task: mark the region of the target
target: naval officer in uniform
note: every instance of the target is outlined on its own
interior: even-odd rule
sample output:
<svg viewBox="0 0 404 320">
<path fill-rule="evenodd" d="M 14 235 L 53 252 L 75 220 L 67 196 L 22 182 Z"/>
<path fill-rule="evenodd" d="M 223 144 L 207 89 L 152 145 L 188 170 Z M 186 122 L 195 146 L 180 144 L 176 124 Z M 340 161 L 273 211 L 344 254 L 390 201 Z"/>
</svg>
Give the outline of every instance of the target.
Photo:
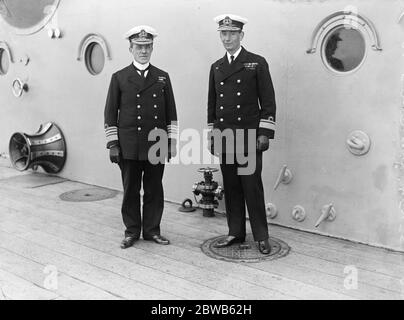
<svg viewBox="0 0 404 320">
<path fill-rule="evenodd" d="M 121 171 L 124 193 L 121 211 L 125 228 L 125 237 L 121 243 L 121 248 L 125 249 L 133 245 L 140 237 L 141 231 L 144 240 L 150 240 L 163 245 L 169 244 L 169 240 L 160 234 L 160 225 L 164 204 L 164 196 L 162 182 L 165 160 L 176 156 L 176 136 L 178 132 L 176 107 L 172 87 L 168 73 L 150 64 L 150 60 L 153 49 L 153 42 L 157 34 L 154 28 L 147 26 L 136 26 L 127 32 L 125 37 L 129 42 L 129 49 L 134 59 L 133 63 L 112 75 L 104 111 L 105 129 L 111 162 L 118 163 Z M 161 141 L 166 142 L 166 147 L 151 153 L 151 148 L 156 142 L 148 136 L 154 130 L 162 130 L 166 135 Z M 140 191 L 142 183 L 144 192 L 142 214 L 141 209 Z"/>
<path fill-rule="evenodd" d="M 251 227 L 254 239 L 258 244 L 259 251 L 263 254 L 270 254 L 269 237 L 265 206 L 263 185 L 261 177 L 262 165 L 262 153 L 269 148 L 269 139 L 274 139 L 276 107 L 274 90 L 267 61 L 263 57 L 248 51 L 240 45 L 244 36 L 243 27 L 247 22 L 245 18 L 231 14 L 223 14 L 214 19 L 218 26 L 220 38 L 226 51 L 226 55 L 211 65 L 209 81 L 208 106 L 208 127 L 221 132 L 227 129 L 243 132 L 244 153 L 253 148 L 253 157 L 248 157 L 254 161 L 255 171 L 251 174 L 240 174 L 242 165 L 234 155 L 229 155 L 231 151 L 221 148 L 221 165 L 225 194 L 225 202 L 229 232 L 227 237 L 217 243 L 215 247 L 225 247 L 233 244 L 245 241 L 246 231 L 246 218 L 245 205 L 247 205 Z M 218 140 L 213 140 L 213 135 L 210 135 L 210 145 L 212 154 L 217 153 L 215 148 Z M 249 139 L 245 138 L 248 130 L 253 133 L 253 145 L 247 146 Z M 239 140 L 233 153 L 238 152 Z"/>
</svg>

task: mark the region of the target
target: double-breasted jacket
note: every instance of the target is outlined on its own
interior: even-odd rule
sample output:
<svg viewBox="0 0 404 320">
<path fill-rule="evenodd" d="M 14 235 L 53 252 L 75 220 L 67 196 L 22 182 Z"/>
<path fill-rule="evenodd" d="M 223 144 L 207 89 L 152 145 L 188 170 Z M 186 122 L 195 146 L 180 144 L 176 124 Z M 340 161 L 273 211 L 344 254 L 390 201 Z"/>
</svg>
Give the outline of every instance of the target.
<svg viewBox="0 0 404 320">
<path fill-rule="evenodd" d="M 176 107 L 172 87 L 168 73 L 152 65 L 150 65 L 146 78 L 142 77 L 137 71 L 134 65 L 132 64 L 127 67 L 113 74 L 110 83 L 104 114 L 105 129 L 107 137 L 107 148 L 115 144 L 119 144 L 124 159 L 141 160 L 149 160 L 149 149 L 157 142 L 149 139 L 149 135 L 153 130 L 160 129 L 165 131 L 168 139 L 175 138 L 178 132 Z M 164 157 L 167 155 L 159 152 L 158 157 Z M 167 151 L 166 147 L 160 151 Z"/>
</svg>

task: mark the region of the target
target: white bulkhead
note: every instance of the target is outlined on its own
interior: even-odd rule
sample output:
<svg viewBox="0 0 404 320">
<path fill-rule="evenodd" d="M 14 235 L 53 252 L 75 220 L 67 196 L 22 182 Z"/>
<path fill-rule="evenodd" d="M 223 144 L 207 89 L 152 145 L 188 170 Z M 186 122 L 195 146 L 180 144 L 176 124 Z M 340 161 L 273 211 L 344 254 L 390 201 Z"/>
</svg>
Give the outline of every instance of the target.
<svg viewBox="0 0 404 320">
<path fill-rule="evenodd" d="M 159 31 L 151 63 L 169 72 L 176 100 L 180 130 L 183 134 L 182 146 L 187 144 L 184 129 L 195 128 L 201 136 L 206 126 L 207 90 L 210 65 L 225 54 L 212 18 L 221 13 L 231 11 L 248 17 L 243 44 L 246 48 L 267 58 L 275 88 L 277 104 L 277 115 L 275 139 L 264 156 L 263 176 L 266 201 L 278 210 L 268 222 L 398 250 L 404 250 L 404 181 L 404 112 L 403 53 L 404 18 L 399 15 L 404 11 L 404 2 L 368 0 L 281 1 L 203 0 L 116 1 L 40 0 L 32 8 L 26 5 L 27 1 L 12 1 L 2 0 L 0 6 L 0 154 L 7 154 L 9 139 L 14 132 L 35 132 L 42 123 L 53 121 L 62 129 L 67 145 L 67 159 L 61 177 L 121 190 L 120 170 L 109 162 L 103 124 L 103 111 L 111 74 L 132 62 L 123 33 L 134 25 L 145 24 L 152 25 Z M 197 171 L 203 164 L 168 164 L 165 171 L 165 199 L 177 202 L 192 197 L 192 185 L 203 178 Z M 282 169 L 286 176 L 283 182 L 274 187 Z M 218 172 L 214 178 L 221 183 L 221 176 Z M 201 156 L 208 151 L 200 147 Z M 21 89 L 25 82 L 28 91 Z"/>
</svg>

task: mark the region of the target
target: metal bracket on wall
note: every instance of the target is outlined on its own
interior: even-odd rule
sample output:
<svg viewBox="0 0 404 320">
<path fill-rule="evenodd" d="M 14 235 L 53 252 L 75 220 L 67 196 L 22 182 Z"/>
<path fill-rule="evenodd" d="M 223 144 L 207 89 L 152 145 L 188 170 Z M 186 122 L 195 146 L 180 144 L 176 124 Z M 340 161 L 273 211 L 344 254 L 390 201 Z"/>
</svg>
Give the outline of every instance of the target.
<svg viewBox="0 0 404 320">
<path fill-rule="evenodd" d="M 304 207 L 300 206 L 301 205 L 297 205 L 293 208 L 292 213 L 292 218 L 297 221 L 300 222 L 304 221 L 306 217 L 306 213 Z"/>
<path fill-rule="evenodd" d="M 20 79 L 18 78 L 17 78 L 13 81 L 12 86 L 12 91 L 14 95 L 14 96 L 18 98 L 22 96 L 23 92 L 27 92 L 28 90 L 29 89 L 27 84 Z"/>
<path fill-rule="evenodd" d="M 287 165 L 283 165 L 283 166 L 280 171 L 276 182 L 274 186 L 274 190 L 276 190 L 280 184 L 281 183 L 285 184 L 289 184 L 293 178 L 293 175 L 290 169 L 287 168 Z"/>
<path fill-rule="evenodd" d="M 350 133 L 348 137 L 346 142 L 348 150 L 353 154 L 357 156 L 361 156 L 367 154 L 369 151 L 371 143 L 370 137 L 364 132 L 359 130 Z"/>
<path fill-rule="evenodd" d="M 271 219 L 273 219 L 277 217 L 278 211 L 276 205 L 272 203 L 267 203 L 266 206 L 267 217 Z"/>
<path fill-rule="evenodd" d="M 335 220 L 336 216 L 336 211 L 332 203 L 329 204 L 322 207 L 322 213 L 317 221 L 315 225 L 316 229 L 323 221 L 331 221 Z"/>
</svg>

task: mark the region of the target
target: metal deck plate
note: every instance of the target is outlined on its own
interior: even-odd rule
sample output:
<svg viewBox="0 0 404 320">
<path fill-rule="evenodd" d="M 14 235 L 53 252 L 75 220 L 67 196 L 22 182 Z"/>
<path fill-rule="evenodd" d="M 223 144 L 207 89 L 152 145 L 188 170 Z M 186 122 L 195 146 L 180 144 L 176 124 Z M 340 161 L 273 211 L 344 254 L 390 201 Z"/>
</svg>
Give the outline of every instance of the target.
<svg viewBox="0 0 404 320">
<path fill-rule="evenodd" d="M 283 241 L 273 237 L 269 237 L 269 242 L 271 246 L 271 253 L 268 255 L 264 255 L 259 252 L 257 244 L 253 239 L 252 235 L 247 235 L 246 240 L 242 245 L 238 243 L 224 248 L 214 248 L 213 245 L 227 236 L 221 236 L 210 239 L 204 242 L 201 247 L 203 252 L 210 257 L 221 260 L 232 262 L 258 262 L 277 259 L 285 256 L 289 253 L 290 247 Z"/>
<path fill-rule="evenodd" d="M 61 200 L 73 202 L 97 201 L 103 200 L 115 197 L 118 193 L 118 191 L 104 188 L 99 188 L 93 187 L 95 188 L 90 188 L 75 190 L 63 193 L 59 196 Z"/>
</svg>

